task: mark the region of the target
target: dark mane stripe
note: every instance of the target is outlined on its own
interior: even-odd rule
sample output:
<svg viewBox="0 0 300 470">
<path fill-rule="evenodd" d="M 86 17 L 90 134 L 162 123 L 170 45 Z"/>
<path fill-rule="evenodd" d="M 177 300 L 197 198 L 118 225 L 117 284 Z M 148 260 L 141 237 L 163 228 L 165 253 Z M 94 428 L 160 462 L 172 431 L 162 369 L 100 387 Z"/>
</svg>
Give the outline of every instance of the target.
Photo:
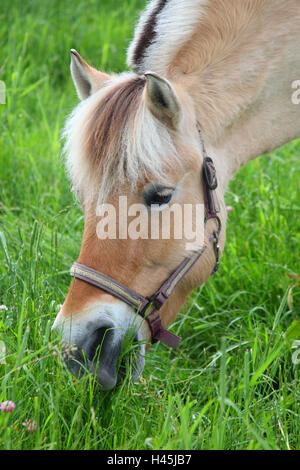
<svg viewBox="0 0 300 470">
<path fill-rule="evenodd" d="M 133 61 L 137 66 L 141 65 L 142 61 L 147 49 L 151 44 L 156 36 L 156 32 L 155 28 L 157 21 L 158 16 L 166 5 L 169 0 L 159 0 L 156 7 L 149 17 L 146 21 L 141 35 L 135 47 L 133 54 Z"/>
<path fill-rule="evenodd" d="M 145 77 L 136 77 L 120 85 L 116 88 L 112 88 L 100 102 L 93 112 L 91 117 L 87 134 L 89 137 L 86 143 L 90 163 L 95 171 L 99 169 L 99 165 L 117 164 L 118 160 L 117 158 L 112 162 L 104 162 L 103 159 L 108 158 L 113 155 L 116 157 L 121 145 L 122 136 L 125 128 L 129 120 L 134 118 L 146 81 Z"/>
</svg>

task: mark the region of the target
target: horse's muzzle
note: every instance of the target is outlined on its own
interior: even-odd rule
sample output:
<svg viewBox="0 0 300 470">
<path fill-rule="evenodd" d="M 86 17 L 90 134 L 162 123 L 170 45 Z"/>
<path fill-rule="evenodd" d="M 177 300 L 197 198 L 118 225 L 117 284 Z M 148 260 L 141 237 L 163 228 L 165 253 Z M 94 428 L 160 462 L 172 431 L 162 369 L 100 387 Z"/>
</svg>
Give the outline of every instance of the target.
<svg viewBox="0 0 300 470">
<path fill-rule="evenodd" d="M 144 365 L 145 346 L 147 342 L 145 335 L 145 328 L 141 323 L 140 319 L 136 320 L 136 316 L 132 314 L 131 321 L 125 316 L 121 325 L 106 313 L 103 314 L 99 313 L 91 318 L 85 318 L 82 314 L 81 318 L 74 318 L 71 324 L 69 318 L 62 327 L 64 322 L 56 320 L 53 329 L 58 329 L 62 332 L 63 348 L 63 357 L 69 369 L 76 377 L 80 378 L 87 374 L 95 379 L 100 385 L 102 389 L 107 390 L 111 389 L 122 382 L 125 377 L 129 377 L 135 383 L 143 371 Z"/>
<path fill-rule="evenodd" d="M 92 374 L 104 390 L 112 389 L 116 384 L 121 382 L 128 373 L 134 383 L 139 378 L 144 366 L 144 357 L 142 345 L 138 344 L 138 338 L 136 334 L 132 339 L 130 334 L 124 337 L 117 332 L 112 325 L 107 325 L 95 330 L 84 342 L 81 347 L 64 348 L 64 357 L 71 372 L 78 377 L 82 376 L 86 373 Z"/>
</svg>

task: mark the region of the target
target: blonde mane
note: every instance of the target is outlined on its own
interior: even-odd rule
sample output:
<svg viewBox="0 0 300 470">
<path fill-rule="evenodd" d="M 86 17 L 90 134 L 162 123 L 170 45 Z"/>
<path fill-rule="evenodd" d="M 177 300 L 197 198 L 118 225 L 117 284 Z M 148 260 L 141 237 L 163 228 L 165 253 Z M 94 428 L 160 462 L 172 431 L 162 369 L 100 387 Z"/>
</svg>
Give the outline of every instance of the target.
<svg viewBox="0 0 300 470">
<path fill-rule="evenodd" d="M 129 184 L 131 191 L 135 190 L 138 182 L 148 180 L 164 181 L 167 170 L 175 160 L 179 163 L 176 150 L 172 142 L 172 138 L 166 126 L 162 126 L 146 107 L 142 98 L 146 81 L 144 77 L 133 74 L 124 74 L 120 77 L 114 78 L 107 83 L 105 87 L 78 105 L 68 119 L 63 132 L 65 140 L 64 151 L 68 171 L 75 190 L 79 193 L 81 201 L 86 204 L 97 199 L 98 203 L 104 202 L 111 195 L 124 184 Z"/>
</svg>

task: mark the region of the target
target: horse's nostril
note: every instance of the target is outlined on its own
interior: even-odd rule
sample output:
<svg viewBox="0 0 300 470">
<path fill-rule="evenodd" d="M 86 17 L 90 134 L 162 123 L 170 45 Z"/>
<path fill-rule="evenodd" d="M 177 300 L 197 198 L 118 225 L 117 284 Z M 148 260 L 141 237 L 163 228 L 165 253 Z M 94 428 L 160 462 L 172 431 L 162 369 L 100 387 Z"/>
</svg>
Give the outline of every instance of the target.
<svg viewBox="0 0 300 470">
<path fill-rule="evenodd" d="M 111 326 L 105 326 L 95 330 L 88 340 L 84 346 L 84 350 L 86 357 L 89 361 L 94 361 L 100 356 L 105 356 L 109 347 L 112 342 L 114 333 Z"/>
</svg>

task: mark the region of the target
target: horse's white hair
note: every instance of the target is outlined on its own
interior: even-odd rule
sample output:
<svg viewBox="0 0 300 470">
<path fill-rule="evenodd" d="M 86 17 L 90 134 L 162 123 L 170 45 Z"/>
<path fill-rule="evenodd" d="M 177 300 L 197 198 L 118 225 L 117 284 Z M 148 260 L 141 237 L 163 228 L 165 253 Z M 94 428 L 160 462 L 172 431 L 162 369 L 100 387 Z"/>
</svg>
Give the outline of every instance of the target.
<svg viewBox="0 0 300 470">
<path fill-rule="evenodd" d="M 212 0 L 153 0 L 149 2 L 136 27 L 134 39 L 129 47 L 127 55 L 127 65 L 138 74 L 150 70 L 163 75 L 167 74 L 168 66 L 183 45 L 190 39 L 195 32 L 204 14 L 205 6 Z M 150 42 L 147 37 L 151 36 Z"/>
<path fill-rule="evenodd" d="M 138 182 L 146 178 L 156 181 L 166 181 L 166 172 L 175 161 L 179 163 L 177 154 L 170 131 L 155 118 L 144 104 L 143 95 L 144 81 L 139 91 L 135 91 L 135 83 L 145 79 L 134 74 L 126 73 L 113 78 L 106 86 L 79 104 L 68 118 L 62 135 L 65 140 L 64 151 L 67 169 L 74 188 L 79 194 L 82 202 L 86 204 L 96 200 L 101 204 L 123 184 L 129 184 L 131 192 L 135 190 Z M 132 94 L 136 94 L 132 104 L 122 106 L 122 101 L 126 101 L 126 88 L 130 88 Z M 119 98 L 115 98 L 118 93 Z"/>
</svg>

